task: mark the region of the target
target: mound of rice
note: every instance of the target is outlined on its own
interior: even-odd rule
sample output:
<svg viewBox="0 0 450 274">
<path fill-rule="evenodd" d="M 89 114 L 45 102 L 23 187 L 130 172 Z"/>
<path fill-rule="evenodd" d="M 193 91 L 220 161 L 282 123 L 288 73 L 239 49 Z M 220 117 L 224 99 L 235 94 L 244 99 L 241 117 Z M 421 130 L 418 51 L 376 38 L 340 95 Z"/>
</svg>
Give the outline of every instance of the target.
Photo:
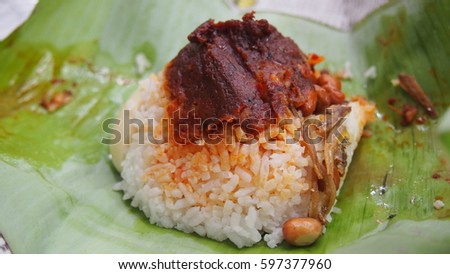
<svg viewBox="0 0 450 274">
<path fill-rule="evenodd" d="M 144 138 L 145 144 L 138 144 L 139 135 L 135 130 L 129 146 L 121 146 L 121 153 L 112 153 L 118 155 L 123 181 L 117 184 L 114 189 L 124 191 L 124 199 L 131 199 L 131 205 L 142 210 L 152 223 L 167 228 L 173 228 L 189 233 L 194 232 L 218 241 L 229 239 L 239 248 L 253 245 L 264 239 L 269 247 L 275 247 L 283 240 L 282 225 L 289 218 L 307 216 L 310 201 L 312 164 L 311 158 L 304 155 L 304 148 L 299 143 L 287 144 L 284 140 L 291 133 L 287 131 L 276 136 L 277 141 L 269 142 L 263 138 L 252 144 L 244 144 L 237 142 L 229 144 L 220 143 L 216 145 L 202 144 L 179 145 L 171 143 L 153 144 Z M 126 105 L 125 109 L 130 109 L 130 117 L 146 121 L 153 118 L 154 123 L 153 128 L 145 127 L 146 134 L 152 134 L 156 138 L 160 138 L 163 130 L 161 120 L 168 117 L 166 110 L 169 99 L 162 86 L 163 81 L 162 76 L 153 75 L 141 82 L 139 89 Z M 352 110 L 344 125 L 349 137 L 360 136 L 365 120 L 360 118 L 364 116 L 364 111 L 357 102 L 351 102 Z M 350 161 L 357 142 L 354 137 L 346 150 Z M 315 145 L 319 160 L 323 161 L 323 144 L 319 143 Z"/>
</svg>

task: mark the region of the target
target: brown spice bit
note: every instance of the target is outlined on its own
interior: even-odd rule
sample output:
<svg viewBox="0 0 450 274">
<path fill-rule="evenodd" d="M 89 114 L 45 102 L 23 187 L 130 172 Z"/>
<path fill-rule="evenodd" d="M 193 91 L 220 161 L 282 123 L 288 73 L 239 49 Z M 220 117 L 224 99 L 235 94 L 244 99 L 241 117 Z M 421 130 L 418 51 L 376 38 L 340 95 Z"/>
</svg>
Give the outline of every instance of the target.
<svg viewBox="0 0 450 274">
<path fill-rule="evenodd" d="M 407 140 L 405 140 L 403 141 L 399 144 L 401 147 L 407 146 L 410 146 L 410 142 Z"/>
<path fill-rule="evenodd" d="M 450 178 L 446 178 L 445 181 L 449 183 L 450 183 Z"/>
<path fill-rule="evenodd" d="M 402 115 L 402 111 L 398 108 L 392 105 L 389 105 L 388 103 L 388 108 L 390 109 L 401 116 Z"/>
<path fill-rule="evenodd" d="M 401 124 L 402 126 L 406 126 L 411 125 L 418 111 L 417 108 L 408 104 L 404 104 L 402 108 L 402 118 Z"/>
<path fill-rule="evenodd" d="M 364 129 L 362 133 L 362 137 L 367 138 L 369 138 L 373 136 L 373 133 L 369 130 Z"/>
<path fill-rule="evenodd" d="M 383 37 L 378 37 L 377 40 L 379 44 L 383 47 L 387 47 L 390 43 L 391 42 Z"/>
<path fill-rule="evenodd" d="M 437 179 L 441 178 L 441 175 L 439 173 L 435 172 L 432 176 L 433 179 Z"/>
<path fill-rule="evenodd" d="M 72 92 L 68 90 L 64 90 L 63 92 L 59 92 L 53 95 L 54 96 L 50 99 L 45 98 L 42 100 L 40 105 L 48 111 L 53 112 L 57 110 L 68 103 L 72 98 Z"/>
<path fill-rule="evenodd" d="M 431 67 L 428 71 L 432 77 L 437 78 L 438 78 L 437 73 L 435 68 Z"/>
<path fill-rule="evenodd" d="M 437 196 L 436 195 L 435 200 L 439 200 L 443 201 L 444 199 L 444 197 L 442 196 Z"/>
<path fill-rule="evenodd" d="M 392 106 L 393 104 L 394 106 L 397 101 L 397 99 L 395 98 L 389 98 L 388 100 L 388 104 Z"/>
<path fill-rule="evenodd" d="M 424 116 L 420 116 L 416 119 L 416 123 L 419 124 L 424 124 L 427 120 Z"/>
<path fill-rule="evenodd" d="M 51 84 L 56 84 L 65 83 L 66 81 L 67 80 L 63 79 L 56 78 L 51 80 Z"/>
<path fill-rule="evenodd" d="M 85 59 L 81 57 L 77 56 L 70 56 L 68 60 L 69 63 L 72 64 L 79 64 L 85 62 Z"/>
<path fill-rule="evenodd" d="M 409 94 L 409 95 L 423 106 L 428 114 L 431 118 L 436 119 L 438 115 L 433 104 L 414 77 L 408 74 L 400 73 L 399 78 L 401 88 Z"/>
</svg>

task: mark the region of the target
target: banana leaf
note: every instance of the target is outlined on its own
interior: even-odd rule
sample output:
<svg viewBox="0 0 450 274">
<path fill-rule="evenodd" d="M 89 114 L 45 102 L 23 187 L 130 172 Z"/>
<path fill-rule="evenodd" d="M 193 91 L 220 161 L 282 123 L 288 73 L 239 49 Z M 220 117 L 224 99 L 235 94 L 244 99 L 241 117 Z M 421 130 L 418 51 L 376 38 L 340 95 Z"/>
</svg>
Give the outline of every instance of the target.
<svg viewBox="0 0 450 274">
<path fill-rule="evenodd" d="M 210 18 L 224 20 L 242 17 L 243 10 L 229 8 L 224 1 L 199 1 L 41 0 L 30 19 L 0 44 L 0 230 L 14 253 L 338 253 L 450 253 L 450 171 L 447 153 L 450 149 L 449 119 L 429 119 L 422 125 L 401 126 L 401 117 L 388 107 L 388 98 L 397 98 L 397 105 L 404 103 L 417 104 L 399 88 L 390 83 L 401 71 L 414 75 L 435 104 L 439 113 L 444 114 L 450 106 L 450 38 L 450 2 L 419 0 L 392 1 L 359 23 L 352 32 L 344 32 L 301 18 L 268 12 L 257 12 L 257 18 L 266 18 L 284 34 L 295 40 L 305 52 L 315 52 L 327 57 L 322 67 L 337 72 L 347 61 L 352 64 L 353 79 L 343 82 L 347 95 L 363 95 L 377 104 L 380 118 L 367 127 L 373 136 L 361 140 L 337 203 L 342 213 L 334 215 L 324 236 L 311 247 L 293 248 L 283 244 L 272 250 L 262 243 L 250 248 L 237 249 L 231 242 L 218 242 L 190 234 L 150 225 L 145 216 L 122 199 L 122 193 L 113 191 L 112 186 L 121 178 L 112 166 L 107 146 L 100 142 L 105 137 L 101 122 L 112 116 L 136 88 L 139 80 L 150 73 L 157 73 L 187 42 L 186 37 L 196 26 Z M 48 113 L 40 103 L 53 94 L 65 91 L 74 95 L 69 103 L 56 111 Z M 136 68 L 137 55 L 144 55 L 149 61 L 150 67 L 144 71 Z M 376 69 L 376 78 L 366 78 L 363 73 L 373 65 Z M 438 210 L 433 207 L 435 199 L 442 199 L 446 205 Z"/>
</svg>

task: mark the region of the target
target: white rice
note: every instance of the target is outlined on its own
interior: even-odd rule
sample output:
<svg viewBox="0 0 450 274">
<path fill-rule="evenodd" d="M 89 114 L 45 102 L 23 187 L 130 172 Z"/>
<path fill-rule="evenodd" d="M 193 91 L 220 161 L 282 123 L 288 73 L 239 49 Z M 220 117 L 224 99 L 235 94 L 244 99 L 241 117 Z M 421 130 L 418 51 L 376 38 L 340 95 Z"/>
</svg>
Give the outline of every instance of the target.
<svg viewBox="0 0 450 274">
<path fill-rule="evenodd" d="M 152 223 L 167 228 L 173 228 L 189 233 L 194 233 L 220 241 L 228 239 L 240 248 L 250 246 L 264 239 L 269 247 L 275 247 L 283 240 L 282 225 L 289 218 L 307 216 L 309 200 L 310 185 L 307 181 L 307 167 L 312 166 L 311 158 L 303 156 L 304 149 L 299 143 L 287 144 L 282 140 L 278 140 L 275 144 L 271 144 L 262 139 L 254 144 L 242 144 L 236 141 L 232 144 L 200 145 L 152 144 L 145 138 L 145 144 L 138 144 L 138 133 L 134 133 L 121 164 L 123 181 L 116 185 L 115 189 L 124 191 L 124 199 L 131 199 L 131 205 L 142 210 Z M 160 119 L 167 116 L 166 107 L 169 101 L 161 86 L 161 76 L 153 76 L 141 82 L 138 92 L 133 98 L 130 117 L 144 120 L 155 119 L 153 135 L 158 138 L 162 135 Z M 318 144 L 319 160 L 323 159 L 323 144 Z M 356 124 L 352 130 L 360 130 Z M 353 145 L 355 140 L 350 140 Z"/>
</svg>

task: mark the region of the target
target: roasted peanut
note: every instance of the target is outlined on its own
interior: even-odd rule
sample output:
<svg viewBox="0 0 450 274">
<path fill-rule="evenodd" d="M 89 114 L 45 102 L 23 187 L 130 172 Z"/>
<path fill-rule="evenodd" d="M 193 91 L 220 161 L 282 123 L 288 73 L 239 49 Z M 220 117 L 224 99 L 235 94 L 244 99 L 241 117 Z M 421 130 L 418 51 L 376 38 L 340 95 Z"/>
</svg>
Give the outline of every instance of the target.
<svg viewBox="0 0 450 274">
<path fill-rule="evenodd" d="M 323 71 L 318 79 L 318 84 L 323 87 L 327 85 L 328 85 L 339 90 L 341 89 L 341 84 L 340 80 L 334 77 L 328 73 Z"/>
<path fill-rule="evenodd" d="M 307 246 L 312 244 L 321 236 L 322 232 L 322 225 L 317 219 L 305 217 L 303 218 L 293 218 L 286 221 L 283 226 L 283 234 L 285 241 L 292 245 L 297 246 Z"/>
<path fill-rule="evenodd" d="M 301 110 L 303 116 L 305 117 L 312 114 L 314 111 L 316 107 L 317 101 L 317 93 L 313 91 L 310 91 L 307 95 L 307 99 L 305 103 L 304 101 L 304 104 L 300 106 L 300 110 Z"/>
</svg>

